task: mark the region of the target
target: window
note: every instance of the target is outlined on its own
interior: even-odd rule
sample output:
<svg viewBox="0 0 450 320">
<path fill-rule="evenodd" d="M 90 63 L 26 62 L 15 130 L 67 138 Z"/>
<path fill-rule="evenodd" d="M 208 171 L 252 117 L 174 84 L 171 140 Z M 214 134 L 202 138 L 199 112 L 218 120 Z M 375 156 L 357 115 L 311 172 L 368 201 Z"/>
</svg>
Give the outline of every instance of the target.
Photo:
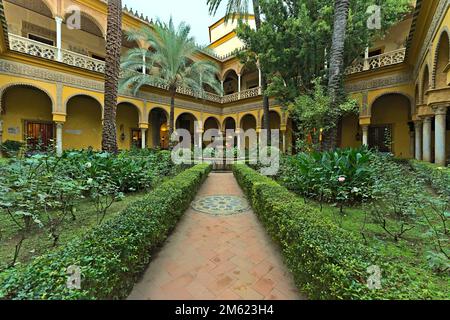
<svg viewBox="0 0 450 320">
<path fill-rule="evenodd" d="M 392 125 L 380 125 L 378 126 L 371 126 L 369 129 L 369 144 L 370 148 L 376 149 L 381 152 L 392 152 Z"/>
<path fill-rule="evenodd" d="M 142 148 L 142 134 L 141 130 L 137 129 L 132 129 L 132 135 L 131 133 L 132 141 L 132 147 L 140 149 Z"/>
<path fill-rule="evenodd" d="M 38 36 L 32 34 L 28 34 L 28 38 L 35 41 L 43 43 L 49 45 L 54 46 L 54 41 L 49 39 Z"/>
<path fill-rule="evenodd" d="M 27 142 L 28 147 L 34 150 L 38 149 L 42 147 L 47 147 L 51 146 L 54 138 L 54 127 L 53 123 L 40 122 L 26 121 L 25 126 L 26 127 L 25 134 L 25 138 Z"/>
</svg>

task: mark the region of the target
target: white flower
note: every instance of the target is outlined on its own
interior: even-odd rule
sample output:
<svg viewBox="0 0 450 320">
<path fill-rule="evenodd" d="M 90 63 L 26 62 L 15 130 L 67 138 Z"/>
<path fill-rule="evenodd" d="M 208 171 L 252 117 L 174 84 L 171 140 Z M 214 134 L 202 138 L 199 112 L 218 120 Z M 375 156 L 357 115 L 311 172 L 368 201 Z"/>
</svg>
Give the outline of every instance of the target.
<svg viewBox="0 0 450 320">
<path fill-rule="evenodd" d="M 354 193 L 359 193 L 361 190 L 359 188 L 355 187 L 354 187 L 351 192 Z"/>
<path fill-rule="evenodd" d="M 92 167 L 92 163 L 90 162 L 88 162 L 85 164 L 85 168 L 89 169 L 90 168 Z"/>
<path fill-rule="evenodd" d="M 344 176 L 340 176 L 338 179 L 339 182 L 342 183 L 346 181 L 346 178 Z"/>
<path fill-rule="evenodd" d="M 87 181 L 87 185 L 88 183 L 89 185 L 93 183 L 93 179 L 91 178 L 90 177 Z"/>
</svg>

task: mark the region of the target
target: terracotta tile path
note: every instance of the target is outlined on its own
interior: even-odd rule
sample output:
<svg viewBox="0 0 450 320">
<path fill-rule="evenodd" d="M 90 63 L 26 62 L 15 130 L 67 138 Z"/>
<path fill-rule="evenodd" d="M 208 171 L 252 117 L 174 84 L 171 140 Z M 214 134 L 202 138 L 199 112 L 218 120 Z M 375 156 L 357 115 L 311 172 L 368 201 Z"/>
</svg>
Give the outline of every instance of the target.
<svg viewBox="0 0 450 320">
<path fill-rule="evenodd" d="M 160 252 L 155 256 L 139 283 L 137 283 L 128 299 L 141 300 L 255 300 L 271 299 L 294 300 L 302 298 L 295 287 L 292 277 L 284 265 L 278 251 L 251 210 L 240 214 L 229 216 L 215 216 L 197 212 L 190 208 Z M 196 198 L 212 195 L 227 195 L 244 196 L 232 173 L 211 173 Z"/>
</svg>

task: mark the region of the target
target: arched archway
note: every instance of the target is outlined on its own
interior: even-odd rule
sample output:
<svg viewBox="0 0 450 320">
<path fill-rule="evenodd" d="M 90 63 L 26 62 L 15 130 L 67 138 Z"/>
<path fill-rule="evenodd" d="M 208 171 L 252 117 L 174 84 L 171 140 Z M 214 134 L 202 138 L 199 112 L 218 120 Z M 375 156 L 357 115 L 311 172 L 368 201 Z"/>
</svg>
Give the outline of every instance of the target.
<svg viewBox="0 0 450 320">
<path fill-rule="evenodd" d="M 245 149 L 250 149 L 256 146 L 257 144 L 256 130 L 257 126 L 257 119 L 251 114 L 247 114 L 243 116 L 241 120 L 240 127 L 244 132 L 243 132 L 245 136 L 244 139 L 244 143 Z M 248 130 L 254 130 L 255 134 Z"/>
<path fill-rule="evenodd" d="M 139 112 L 138 108 L 134 105 L 128 102 L 123 102 L 118 104 L 116 117 L 117 133 L 118 147 L 122 150 L 127 150 L 133 148 L 142 148 L 142 133 L 139 127 Z"/>
<path fill-rule="evenodd" d="M 192 114 L 187 112 L 181 114 L 177 117 L 176 122 L 175 128 L 178 129 L 183 129 L 188 130 L 191 136 L 191 141 L 192 145 L 194 145 L 195 131 L 195 122 L 197 122 L 198 121 L 196 117 Z"/>
<path fill-rule="evenodd" d="M 26 0 L 8 0 L 7 3 L 15 5 L 21 8 L 23 8 L 39 14 L 41 15 L 49 18 L 53 18 L 56 14 L 54 6 L 47 0 L 32 0 L 34 1 Z M 6 12 L 8 13 L 8 9 Z"/>
<path fill-rule="evenodd" d="M 80 29 L 70 29 L 67 25 L 73 12 L 67 12 L 65 16 L 64 22 L 66 25 L 62 30 L 63 41 L 77 44 L 77 48 L 68 48 L 72 51 L 76 51 L 77 53 L 89 56 L 95 59 L 105 61 L 106 54 L 105 47 L 106 46 L 105 35 L 106 31 L 104 25 L 94 17 L 85 12 L 81 13 Z"/>
<path fill-rule="evenodd" d="M 208 130 L 212 136 L 217 137 L 221 136 L 220 123 L 218 119 L 214 117 L 208 117 L 204 123 L 204 130 L 205 134 Z M 213 138 L 209 139 L 208 135 L 204 135 L 203 138 L 203 142 L 204 146 L 206 146 L 213 142 Z"/>
<path fill-rule="evenodd" d="M 95 98 L 85 95 L 77 95 L 72 97 L 68 100 L 66 105 L 67 119 L 64 125 L 63 136 L 63 149 L 81 149 L 92 148 L 95 150 L 101 150 L 102 128 L 102 106 Z"/>
<path fill-rule="evenodd" d="M 226 72 L 225 73 L 223 79 L 224 83 L 223 86 L 224 91 L 224 95 L 228 95 L 233 94 L 238 92 L 238 76 L 235 70 L 231 69 Z"/>
<path fill-rule="evenodd" d="M 426 104 L 428 100 L 427 92 L 429 91 L 430 87 L 430 74 L 429 70 L 428 65 L 426 65 L 424 70 L 422 78 L 422 97 L 421 102 L 422 104 Z"/>
<path fill-rule="evenodd" d="M 242 68 L 241 73 L 241 90 L 247 90 L 251 89 L 256 88 L 259 86 L 259 74 L 257 66 L 254 64 L 248 64 Z"/>
<path fill-rule="evenodd" d="M 170 140 L 169 139 L 169 132 L 168 121 L 169 117 L 167 113 L 164 109 L 160 108 L 155 108 L 150 111 L 149 117 L 149 127 L 148 134 L 150 135 L 149 140 L 149 146 L 155 148 L 168 149 Z"/>
<path fill-rule="evenodd" d="M 404 158 L 408 158 L 412 157 L 410 145 L 410 130 L 409 123 L 411 120 L 411 99 L 403 94 L 397 93 L 388 93 L 377 98 L 372 105 L 371 110 L 371 124 L 369 130 L 369 146 L 383 152 L 393 152 L 397 157 Z"/>
<path fill-rule="evenodd" d="M 433 73 L 433 88 L 443 88 L 448 86 L 447 72 L 448 72 L 447 68 L 449 64 L 450 60 L 450 36 L 447 31 L 443 31 L 441 35 L 438 45 L 436 49 L 435 58 L 436 59 L 435 63 L 435 67 Z"/>
<path fill-rule="evenodd" d="M 7 140 L 27 142 L 30 148 L 35 148 L 39 146 L 48 147 L 52 145 L 55 137 L 55 129 L 52 112 L 53 108 L 52 100 L 48 94 L 39 88 L 29 85 L 18 84 L 10 86 L 1 91 L 1 113 L 3 124 L 2 142 Z"/>
</svg>

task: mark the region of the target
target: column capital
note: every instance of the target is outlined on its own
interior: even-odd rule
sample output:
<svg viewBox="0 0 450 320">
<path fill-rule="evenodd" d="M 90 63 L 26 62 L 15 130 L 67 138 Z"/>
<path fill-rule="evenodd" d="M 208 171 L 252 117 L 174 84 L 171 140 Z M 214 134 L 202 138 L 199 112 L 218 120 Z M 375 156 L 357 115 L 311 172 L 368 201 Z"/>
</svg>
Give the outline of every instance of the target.
<svg viewBox="0 0 450 320">
<path fill-rule="evenodd" d="M 432 123 L 432 117 L 430 116 L 426 116 L 422 118 L 424 125 L 425 123 L 429 124 L 427 123 Z"/>
<path fill-rule="evenodd" d="M 55 18 L 55 22 L 56 20 L 58 23 L 62 23 L 64 20 L 64 18 L 59 16 L 55 16 L 54 20 Z"/>
<path fill-rule="evenodd" d="M 447 110 L 448 106 L 444 105 L 433 106 L 433 110 L 435 113 L 435 115 L 445 115 L 447 114 Z"/>
<path fill-rule="evenodd" d="M 149 127 L 149 123 L 142 122 L 144 123 L 139 123 L 139 128 L 141 129 L 145 129 L 146 131 Z"/>
</svg>

